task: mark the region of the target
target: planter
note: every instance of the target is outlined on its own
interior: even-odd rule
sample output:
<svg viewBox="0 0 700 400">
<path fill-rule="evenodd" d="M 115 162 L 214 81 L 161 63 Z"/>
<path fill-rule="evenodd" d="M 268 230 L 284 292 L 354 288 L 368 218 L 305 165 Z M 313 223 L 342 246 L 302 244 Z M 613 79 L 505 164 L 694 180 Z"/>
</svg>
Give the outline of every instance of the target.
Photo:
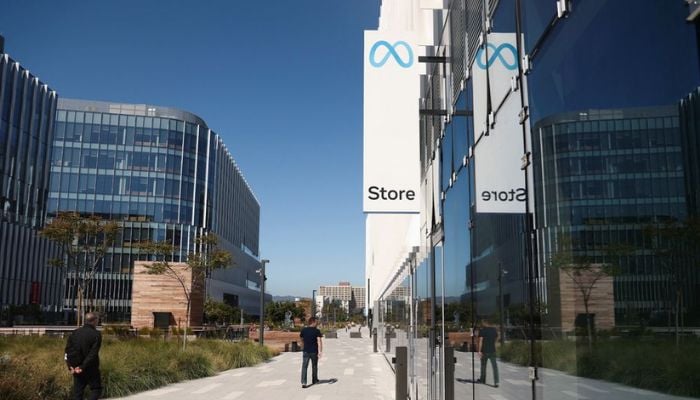
<svg viewBox="0 0 700 400">
<path fill-rule="evenodd" d="M 292 348 L 292 343 L 295 342 L 301 343 L 300 334 L 299 332 L 271 331 L 266 330 L 264 334 L 264 344 L 269 347 L 281 351 L 290 351 Z M 258 330 L 249 333 L 249 339 L 259 342 L 259 331 Z"/>
</svg>

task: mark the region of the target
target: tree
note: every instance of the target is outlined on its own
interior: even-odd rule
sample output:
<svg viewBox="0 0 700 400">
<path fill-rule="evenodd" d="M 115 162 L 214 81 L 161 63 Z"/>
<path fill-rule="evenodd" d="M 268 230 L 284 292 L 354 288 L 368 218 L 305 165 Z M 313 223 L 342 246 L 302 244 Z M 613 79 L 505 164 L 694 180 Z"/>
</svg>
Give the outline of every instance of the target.
<svg viewBox="0 0 700 400">
<path fill-rule="evenodd" d="M 213 300 L 211 298 L 207 298 L 204 305 L 205 321 L 213 323 L 229 324 L 240 320 L 241 310 L 226 303 Z"/>
<path fill-rule="evenodd" d="M 76 321 L 78 326 L 82 325 L 84 303 L 87 291 L 105 256 L 112 247 L 120 230 L 119 224 L 114 221 L 104 221 L 96 216 L 83 217 L 75 212 L 62 212 L 49 221 L 41 232 L 41 235 L 58 244 L 63 249 L 63 257 L 49 260 L 49 264 L 63 269 L 65 278 L 70 273 L 74 273 L 77 289 L 77 316 Z"/>
<path fill-rule="evenodd" d="M 592 321 L 590 311 L 590 302 L 591 296 L 598 282 L 602 279 L 609 276 L 615 276 L 618 272 L 617 263 L 610 262 L 596 263 L 588 256 L 576 255 L 573 250 L 573 245 L 570 237 L 565 236 L 561 238 L 557 251 L 552 256 L 550 262 L 550 267 L 558 270 L 566 274 L 572 281 L 576 290 L 580 292 L 584 307 L 586 322 L 586 329 L 589 349 L 592 349 L 593 337 L 593 333 Z M 618 257 L 627 251 L 624 245 L 610 245 L 606 247 L 606 254 L 611 258 Z"/>
<path fill-rule="evenodd" d="M 325 304 L 322 309 L 322 313 L 327 323 L 332 317 L 334 322 L 347 322 L 348 318 L 348 314 L 346 310 L 343 306 L 341 300 L 334 300 L 330 302 Z"/>
<path fill-rule="evenodd" d="M 174 265 L 172 260 L 175 249 L 173 245 L 167 242 L 144 242 L 140 247 L 154 261 L 144 265 L 147 274 L 168 276 L 177 281 L 181 286 L 186 303 L 185 333 L 188 329 L 190 324 L 190 314 L 192 295 L 192 288 L 203 282 L 210 271 L 231 266 L 233 262 L 231 254 L 217 247 L 218 240 L 213 233 L 205 233 L 194 241 L 198 252 L 190 253 L 184 266 L 186 272 L 191 274 L 192 286 L 188 286 L 186 274 Z M 183 335 L 183 351 L 186 347 L 187 335 Z"/>
<path fill-rule="evenodd" d="M 356 324 L 365 324 L 366 320 L 363 310 L 359 309 L 361 310 L 355 310 L 350 314 L 349 319 L 352 322 Z"/>
<path fill-rule="evenodd" d="M 697 264 L 700 255 L 697 247 L 700 242 L 700 218 L 692 217 L 685 221 L 669 221 L 662 224 L 646 227 L 645 232 L 645 244 L 657 258 L 659 265 L 667 280 L 668 303 L 674 305 L 668 309 L 668 326 L 673 325 L 676 347 L 680 347 L 680 326 L 682 325 L 684 286 L 687 282 L 689 272 L 691 267 Z"/>
<path fill-rule="evenodd" d="M 284 302 L 270 302 L 265 305 L 265 314 L 268 320 L 275 324 L 281 324 L 285 322 L 286 317 L 285 315 L 289 310 L 292 314 L 292 319 L 297 318 L 304 319 L 305 315 L 305 310 L 301 307 L 297 306 L 294 302 L 288 301 Z"/>
<path fill-rule="evenodd" d="M 446 328 L 449 330 L 459 331 L 470 324 L 472 317 L 470 304 L 457 300 L 445 304 L 445 312 Z"/>
</svg>

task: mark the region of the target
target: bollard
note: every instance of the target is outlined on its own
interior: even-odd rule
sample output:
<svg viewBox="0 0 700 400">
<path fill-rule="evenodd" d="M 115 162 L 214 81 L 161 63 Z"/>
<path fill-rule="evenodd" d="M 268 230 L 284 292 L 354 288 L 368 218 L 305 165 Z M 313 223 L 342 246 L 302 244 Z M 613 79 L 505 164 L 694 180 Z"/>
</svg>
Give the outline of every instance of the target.
<svg viewBox="0 0 700 400">
<path fill-rule="evenodd" d="M 373 338 L 373 345 L 374 353 L 377 353 L 378 351 L 378 346 L 377 333 L 377 329 L 375 328 L 371 331 Z"/>
<path fill-rule="evenodd" d="M 445 363 L 445 400 L 455 400 L 455 365 L 457 360 L 454 356 L 454 347 L 445 347 L 444 351 Z"/>
<path fill-rule="evenodd" d="M 396 357 L 392 358 L 392 361 L 395 365 L 395 400 L 406 400 L 408 397 L 408 358 L 407 347 L 403 346 L 396 346 Z"/>
</svg>

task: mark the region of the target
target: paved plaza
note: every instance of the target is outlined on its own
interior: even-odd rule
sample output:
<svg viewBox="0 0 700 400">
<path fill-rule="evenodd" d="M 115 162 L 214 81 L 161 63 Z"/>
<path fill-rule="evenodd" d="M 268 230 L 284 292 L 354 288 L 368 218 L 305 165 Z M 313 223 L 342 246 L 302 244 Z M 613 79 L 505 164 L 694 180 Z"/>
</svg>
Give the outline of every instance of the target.
<svg viewBox="0 0 700 400">
<path fill-rule="evenodd" d="M 374 353 L 367 329 L 363 327 L 361 339 L 350 339 L 346 331 L 339 331 L 337 339 L 324 339 L 324 354 L 319 363 L 319 376 L 321 383 L 305 389 L 301 388 L 300 377 L 301 353 L 283 353 L 265 363 L 252 367 L 229 370 L 212 377 L 179 383 L 127 397 L 120 400 L 151 400 L 155 399 L 182 400 L 269 400 L 394 400 L 394 375 L 383 353 Z M 531 390 L 527 368 L 499 361 L 500 387 L 492 387 L 493 379 L 489 365 L 487 384 L 472 384 L 474 378 L 479 376 L 479 360 L 470 353 L 455 352 L 457 362 L 455 370 L 455 399 L 500 400 L 531 400 Z M 539 369 L 540 378 L 537 384 L 537 398 L 562 400 L 679 400 L 684 398 L 634 388 L 618 384 L 572 376 L 555 370 Z M 422 351 L 418 351 L 416 356 L 417 389 L 422 395 L 427 389 L 427 377 L 431 374 Z M 309 366 L 309 381 L 311 377 L 311 366 Z"/>
<path fill-rule="evenodd" d="M 315 400 L 336 399 L 371 400 L 388 400 L 393 398 L 394 375 L 383 355 L 373 352 L 368 330 L 363 327 L 361 339 L 350 339 L 346 331 L 339 331 L 338 339 L 324 339 L 324 352 L 319 364 L 319 377 L 321 383 L 305 389 L 301 388 L 300 371 L 302 352 L 283 353 L 265 363 L 252 367 L 229 370 L 212 377 L 169 385 L 163 388 L 123 398 L 125 400 L 152 400 L 157 399 L 180 400 Z M 307 375 L 311 380 L 311 365 Z"/>
</svg>

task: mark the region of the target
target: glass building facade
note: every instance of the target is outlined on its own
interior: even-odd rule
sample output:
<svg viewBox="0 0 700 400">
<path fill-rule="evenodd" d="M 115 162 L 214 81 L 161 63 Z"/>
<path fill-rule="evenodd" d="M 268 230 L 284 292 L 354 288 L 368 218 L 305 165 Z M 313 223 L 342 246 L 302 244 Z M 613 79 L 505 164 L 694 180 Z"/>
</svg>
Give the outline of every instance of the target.
<svg viewBox="0 0 700 400">
<path fill-rule="evenodd" d="M 247 286 L 247 281 L 257 281 L 255 271 L 258 266 L 259 226 L 260 207 L 258 202 L 220 137 L 208 127 L 202 119 L 188 112 L 163 107 L 65 99 L 61 99 L 58 105 L 51 168 L 51 182 L 48 206 L 49 217 L 60 211 L 76 211 L 84 215 L 97 215 L 105 219 L 120 221 L 122 229 L 114 249 L 105 257 L 91 288 L 90 297 L 95 299 L 95 306 L 116 319 L 124 319 L 130 313 L 130 304 L 133 261 L 145 259 L 137 247 L 144 241 L 167 241 L 175 247 L 174 261 L 184 261 L 189 253 L 195 251 L 195 238 L 206 232 L 213 232 L 219 237 L 220 245 L 234 255 L 237 269 L 213 272 L 207 283 L 208 295 L 218 300 L 235 298 L 237 304 L 250 314 L 257 314 L 258 291 Z M 66 290 L 66 306 L 72 305 L 76 291 L 70 276 Z"/>
<path fill-rule="evenodd" d="M 650 251 L 633 251 L 648 248 L 652 226 L 683 222 L 688 218 L 678 107 L 674 105 L 666 107 L 610 110 L 593 110 L 555 115 L 538 121 L 533 130 L 534 167 L 538 244 L 538 265 L 545 266 L 557 251 L 557 243 L 567 239 L 570 243 L 570 251 L 598 263 L 606 262 L 606 246 L 623 243 L 630 251 L 618 260 L 619 267 L 614 286 L 616 324 L 624 324 L 642 318 L 653 324 L 662 322 L 654 320 L 672 307 L 668 293 L 669 277 L 665 270 L 663 257 Z M 698 306 L 696 287 L 700 282 L 697 271 L 684 271 L 684 303 L 691 308 Z"/>
<path fill-rule="evenodd" d="M 448 8 L 429 11 L 436 24 L 434 46 L 427 46 L 427 56 L 434 56 L 422 81 L 420 155 L 423 188 L 440 202 L 421 211 L 422 246 L 398 264 L 373 306 L 380 347 L 390 360 L 397 346 L 409 347 L 409 396 L 413 399 L 557 399 L 700 398 L 698 383 L 700 288 L 697 211 L 698 97 L 700 70 L 697 21 L 690 20 L 687 1 L 656 1 L 452 0 Z M 487 95 L 476 93 L 469 70 L 484 42 L 484 31 L 524 35 L 517 74 L 527 80 L 527 107 L 520 116 L 531 138 L 532 215 L 476 213 L 473 98 Z M 499 383 L 490 364 L 483 366 L 478 352 L 480 332 L 495 329 Z M 522 143 L 523 133 L 519 128 L 513 137 Z M 486 371 L 486 382 L 480 382 L 482 369 Z M 499 119 L 497 106 L 492 118 Z"/>
<path fill-rule="evenodd" d="M 44 311 L 59 311 L 61 286 L 60 271 L 47 265 L 49 260 L 60 255 L 59 248 L 37 234 L 45 219 L 49 185 L 49 165 L 57 94 L 24 67 L 4 53 L 3 40 L 0 36 L 0 285 L 0 309 L 5 310 L 8 306 L 37 305 Z"/>
</svg>

